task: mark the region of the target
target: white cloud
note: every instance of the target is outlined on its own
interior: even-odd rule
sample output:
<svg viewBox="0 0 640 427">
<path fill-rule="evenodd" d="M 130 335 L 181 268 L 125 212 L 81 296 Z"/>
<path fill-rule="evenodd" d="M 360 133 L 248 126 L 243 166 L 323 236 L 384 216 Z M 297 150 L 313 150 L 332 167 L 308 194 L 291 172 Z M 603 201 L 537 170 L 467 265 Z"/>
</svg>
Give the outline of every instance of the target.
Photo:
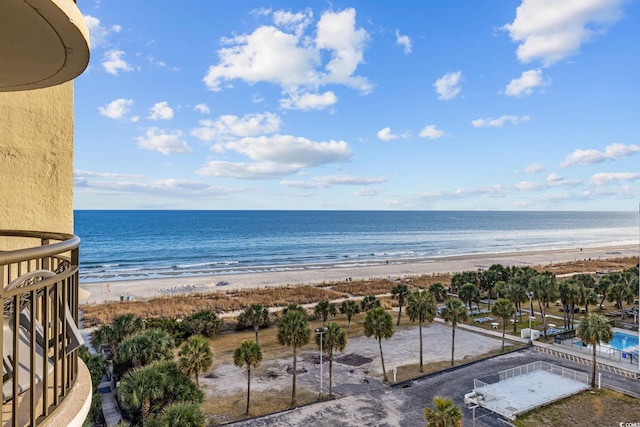
<svg viewBox="0 0 640 427">
<path fill-rule="evenodd" d="M 622 6 L 626 2 L 622 0 L 522 0 L 521 4 L 517 9 L 514 21 L 503 26 L 504 30 L 508 31 L 511 39 L 519 44 L 517 51 L 517 57 L 524 64 L 538 59 L 547 66 L 576 53 L 583 43 L 590 41 L 594 36 L 605 33 L 608 28 L 620 19 Z"/>
<path fill-rule="evenodd" d="M 233 162 L 216 160 L 209 162 L 196 173 L 205 175 L 220 176 L 248 179 L 271 178 L 282 177 L 297 173 L 305 168 L 320 166 L 331 163 L 348 161 L 351 157 L 351 150 L 347 143 L 342 141 L 315 142 L 302 137 L 296 137 L 289 135 L 274 135 L 255 138 L 250 137 L 224 143 L 219 143 L 216 147 L 219 153 L 233 151 L 244 155 L 255 162 Z"/>
<path fill-rule="evenodd" d="M 598 173 L 593 175 L 590 180 L 590 184 L 597 186 L 607 185 L 613 183 L 621 181 L 633 181 L 640 180 L 640 173 L 633 173 L 629 172 L 627 173 Z"/>
<path fill-rule="evenodd" d="M 342 141 L 315 142 L 303 137 L 296 137 L 289 135 L 275 135 L 271 136 L 250 137 L 224 143 L 224 149 L 239 152 L 254 160 L 293 164 L 298 164 L 304 167 L 318 166 L 329 163 L 347 161 L 351 156 L 351 150 L 347 143 Z"/>
<path fill-rule="evenodd" d="M 437 129 L 436 125 L 431 124 L 426 126 L 420 131 L 419 136 L 431 139 L 437 139 L 442 137 L 446 134 L 443 130 Z"/>
<path fill-rule="evenodd" d="M 563 181 L 563 179 L 559 174 L 555 173 L 552 173 L 548 175 L 546 179 L 547 182 L 558 182 Z"/>
<path fill-rule="evenodd" d="M 476 119 L 471 122 L 474 127 L 502 127 L 506 122 L 516 125 L 527 121 L 531 118 L 527 115 L 522 116 L 512 115 L 504 115 L 497 118 L 493 118 L 481 119 L 483 118 Z"/>
<path fill-rule="evenodd" d="M 328 91 L 321 94 L 308 93 L 302 94 L 290 94 L 289 98 L 281 99 L 280 104 L 281 108 L 285 109 L 306 110 L 320 110 L 335 104 L 338 101 L 336 96 L 332 91 Z"/>
<path fill-rule="evenodd" d="M 366 78 L 354 74 L 357 68 L 363 61 L 363 52 L 369 35 L 363 28 L 356 28 L 355 17 L 355 10 L 350 8 L 338 12 L 330 11 L 324 12 L 317 23 L 315 31 L 307 30 L 308 21 L 312 16 L 310 11 L 300 14 L 277 12 L 273 13 L 275 23 L 284 29 L 268 25 L 258 27 L 250 34 L 243 34 L 221 40 L 225 46 L 218 51 L 218 64 L 210 66 L 203 80 L 210 90 L 217 91 L 222 90 L 222 82 L 239 79 L 251 84 L 259 82 L 266 82 L 279 85 L 285 94 L 314 93 L 319 87 L 329 84 L 342 84 L 366 93 L 372 89 Z M 322 61 L 327 56 L 329 61 Z"/>
<path fill-rule="evenodd" d="M 542 172 L 545 168 L 543 164 L 539 163 L 533 163 L 535 164 L 528 165 L 524 170 L 525 173 L 531 173 L 533 174 Z"/>
<path fill-rule="evenodd" d="M 125 51 L 115 50 L 109 50 L 104 53 L 102 65 L 106 72 L 113 75 L 118 75 L 118 71 L 123 71 L 127 72 L 132 71 L 132 67 L 122 58 L 125 54 Z"/>
<path fill-rule="evenodd" d="M 386 182 L 388 178 L 383 176 L 375 177 L 361 177 L 346 175 L 334 175 L 330 176 L 313 177 L 310 181 L 281 181 L 282 185 L 295 188 L 309 189 L 314 188 L 326 188 L 337 185 L 372 185 Z"/>
<path fill-rule="evenodd" d="M 88 172 L 86 177 L 78 176 L 74 180 L 74 186 L 84 192 L 116 194 L 135 194 L 184 198 L 221 198 L 233 193 L 246 192 L 248 188 L 216 187 L 200 182 L 170 178 L 166 179 L 152 179 L 142 176 L 129 176 L 122 174 L 105 173 L 101 174 Z M 122 180 L 115 180 L 111 178 L 122 178 Z"/>
<path fill-rule="evenodd" d="M 102 46 L 106 44 L 108 36 L 114 33 L 118 33 L 121 31 L 121 27 L 118 25 L 113 25 L 109 27 L 102 25 L 99 19 L 95 17 L 89 15 L 85 15 L 84 19 L 90 33 L 90 38 L 91 50 Z"/>
<path fill-rule="evenodd" d="M 543 80 L 542 70 L 538 69 L 536 70 L 529 70 L 522 73 L 520 77 L 512 80 L 505 88 L 505 93 L 507 96 L 520 97 L 532 94 L 535 88 L 548 85 L 548 81 Z"/>
<path fill-rule="evenodd" d="M 198 104 L 193 108 L 197 111 L 203 114 L 209 114 L 210 112 L 210 110 L 206 103 L 201 103 L 199 104 Z"/>
<path fill-rule="evenodd" d="M 396 139 L 400 138 L 399 137 L 399 136 L 392 133 L 390 127 L 386 127 L 377 132 L 377 137 L 382 140 L 384 141 L 388 141 Z"/>
<path fill-rule="evenodd" d="M 640 146 L 636 145 L 626 145 L 618 143 L 614 143 L 606 147 L 604 151 L 599 151 L 592 149 L 577 149 L 572 153 L 566 157 L 564 161 L 559 165 L 562 167 L 566 167 L 578 164 L 588 164 L 599 163 L 608 160 L 612 160 L 629 156 L 640 151 Z"/>
<path fill-rule="evenodd" d="M 272 162 L 253 162 L 249 163 L 245 162 L 211 161 L 195 172 L 200 175 L 231 178 L 244 179 L 274 179 L 293 174 L 299 172 L 301 168 L 299 165 L 291 164 L 283 164 Z"/>
<path fill-rule="evenodd" d="M 376 195 L 380 193 L 380 189 L 370 188 L 362 188 L 358 190 L 353 194 L 357 197 L 371 197 Z"/>
<path fill-rule="evenodd" d="M 129 112 L 134 103 L 135 102 L 131 99 L 120 98 L 113 101 L 102 107 L 98 107 L 100 114 L 106 117 L 113 119 L 124 119 Z"/>
<path fill-rule="evenodd" d="M 461 70 L 456 72 L 448 73 L 443 76 L 435 81 L 433 85 L 438 95 L 438 99 L 443 100 L 449 100 L 454 98 L 460 93 L 461 89 L 460 85 L 462 76 Z"/>
<path fill-rule="evenodd" d="M 281 125 L 281 120 L 277 115 L 266 112 L 261 114 L 250 114 L 240 117 L 233 115 L 225 115 L 221 116 L 216 120 L 202 120 L 199 122 L 201 126 L 192 131 L 191 135 L 205 141 L 222 140 L 237 137 L 259 136 L 260 135 L 273 133 L 279 130 Z"/>
<path fill-rule="evenodd" d="M 403 47 L 405 55 L 406 54 L 408 54 L 412 52 L 412 42 L 409 36 L 400 34 L 399 30 L 396 30 L 395 34 L 396 36 L 396 42 L 399 46 Z"/>
<path fill-rule="evenodd" d="M 150 109 L 150 113 L 148 117 L 151 120 L 170 120 L 174 117 L 174 112 L 172 108 L 168 104 L 168 102 L 164 101 L 163 102 L 159 102 L 153 105 L 154 106 Z"/>
<path fill-rule="evenodd" d="M 192 150 L 182 138 L 182 133 L 177 131 L 170 133 L 154 127 L 152 127 L 147 129 L 144 136 L 137 137 L 138 145 L 141 148 L 153 151 L 157 151 L 163 154 L 168 155 L 174 153 L 190 153 Z"/>
</svg>

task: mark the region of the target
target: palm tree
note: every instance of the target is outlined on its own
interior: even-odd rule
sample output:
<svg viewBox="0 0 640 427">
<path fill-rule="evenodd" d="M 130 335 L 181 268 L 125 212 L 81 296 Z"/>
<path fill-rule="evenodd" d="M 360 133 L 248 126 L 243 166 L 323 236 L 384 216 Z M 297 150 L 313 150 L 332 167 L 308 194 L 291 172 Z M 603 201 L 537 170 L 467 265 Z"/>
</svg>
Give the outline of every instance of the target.
<svg viewBox="0 0 640 427">
<path fill-rule="evenodd" d="M 454 364 L 454 354 L 455 336 L 455 332 L 456 326 L 459 322 L 464 321 L 468 318 L 467 310 L 463 303 L 459 299 L 450 297 L 446 300 L 445 305 L 442 310 L 441 314 L 445 322 L 451 322 L 452 326 L 452 337 L 451 360 L 451 366 L 455 365 Z"/>
<path fill-rule="evenodd" d="M 408 286 L 405 284 L 401 283 L 391 289 L 391 293 L 392 299 L 396 299 L 398 302 L 399 308 L 397 321 L 395 326 L 399 326 L 402 312 L 402 308 L 406 300 L 409 296 L 410 292 Z"/>
<path fill-rule="evenodd" d="M 329 396 L 332 397 L 332 377 L 333 357 L 334 351 L 344 351 L 347 341 L 346 333 L 335 323 L 331 322 L 326 325 L 326 329 L 322 338 L 321 338 L 319 333 L 316 336 L 316 342 L 319 347 L 321 339 L 323 340 L 323 352 L 327 354 L 329 362 Z"/>
<path fill-rule="evenodd" d="M 156 424 L 151 424 L 165 427 L 204 427 L 206 424 L 206 418 L 200 405 L 194 402 L 174 402 L 165 407 L 155 419 Z"/>
<path fill-rule="evenodd" d="M 180 348 L 178 355 L 180 356 L 179 363 L 180 369 L 188 376 L 195 375 L 196 385 L 199 389 L 199 373 L 205 371 L 210 368 L 213 362 L 213 354 L 208 340 L 201 336 L 193 335 L 184 342 Z"/>
<path fill-rule="evenodd" d="M 292 395 L 291 404 L 294 405 L 296 400 L 297 349 L 302 346 L 307 344 L 310 340 L 311 331 L 309 327 L 308 318 L 304 311 L 297 309 L 290 309 L 281 317 L 278 323 L 278 329 L 277 336 L 278 342 L 282 345 L 291 346 L 293 350 L 293 368 Z"/>
<path fill-rule="evenodd" d="M 371 294 L 366 296 L 361 300 L 361 311 L 366 312 L 374 308 L 380 307 L 381 305 L 380 301 L 377 299 L 375 295 Z"/>
<path fill-rule="evenodd" d="M 241 315 L 243 321 L 245 325 L 250 325 L 253 327 L 255 334 L 255 342 L 259 345 L 259 328 L 263 325 L 267 323 L 269 319 L 269 314 L 268 309 L 264 307 L 260 304 L 252 304 L 247 307 Z"/>
<path fill-rule="evenodd" d="M 423 363 L 423 343 L 422 326 L 425 321 L 430 322 L 434 320 L 436 312 L 436 301 L 434 295 L 426 290 L 416 290 L 408 297 L 407 313 L 411 321 L 418 320 L 419 324 L 420 356 L 420 372 L 424 372 Z"/>
<path fill-rule="evenodd" d="M 385 369 L 384 360 L 381 342 L 383 338 L 387 339 L 392 337 L 394 333 L 393 324 L 393 320 L 390 314 L 386 312 L 383 308 L 377 307 L 368 311 L 365 319 L 364 330 L 365 336 L 369 337 L 373 336 L 378 340 L 382 366 L 384 382 L 388 382 L 387 374 Z"/>
<path fill-rule="evenodd" d="M 458 427 L 462 426 L 462 412 L 460 408 L 454 404 L 453 400 L 444 398 L 436 395 L 433 400 L 435 411 L 428 407 L 424 409 L 424 416 L 428 426 L 439 427 Z"/>
<path fill-rule="evenodd" d="M 131 368 L 144 366 L 156 361 L 168 360 L 173 358 L 174 340 L 168 332 L 157 328 L 153 328 L 125 339 L 118 345 L 116 354 L 114 360 L 114 373 L 118 376 L 122 375 Z"/>
<path fill-rule="evenodd" d="M 328 300 L 324 300 L 317 303 L 314 310 L 314 314 L 321 317 L 323 322 L 323 327 L 330 316 L 336 316 L 337 312 L 336 306 Z"/>
<path fill-rule="evenodd" d="M 550 272 L 546 271 L 545 272 L 538 274 L 531 279 L 530 283 L 531 289 L 534 293 L 534 298 L 538 300 L 539 308 L 543 322 L 543 332 L 546 337 L 547 325 L 546 309 L 548 308 L 550 302 L 556 300 L 559 294 L 558 289 L 558 285 L 554 274 Z"/>
<path fill-rule="evenodd" d="M 141 408 L 142 424 L 144 424 L 149 417 L 152 400 L 164 398 L 164 390 L 165 374 L 161 371 L 153 364 L 146 366 L 129 371 L 123 378 L 120 386 L 118 390 L 118 394 L 122 400 L 123 404 L 132 408 Z"/>
<path fill-rule="evenodd" d="M 249 414 L 250 402 L 251 367 L 258 367 L 263 357 L 262 350 L 258 343 L 249 341 L 243 341 L 240 346 L 235 349 L 233 355 L 234 364 L 239 367 L 246 366 L 247 372 L 247 395 L 246 414 Z"/>
<path fill-rule="evenodd" d="M 346 315 L 348 320 L 348 332 L 350 332 L 350 324 L 352 316 L 360 312 L 360 307 L 355 301 L 351 300 L 346 300 L 342 302 L 340 308 L 340 312 Z"/>
<path fill-rule="evenodd" d="M 492 314 L 502 319 L 502 350 L 504 353 L 505 337 L 505 333 L 507 322 L 515 312 L 515 307 L 512 302 L 504 298 L 499 298 L 493 305 L 491 310 Z"/>
<path fill-rule="evenodd" d="M 480 292 L 478 288 L 475 284 L 469 283 L 465 283 L 460 289 L 459 294 L 459 298 L 467 304 L 470 311 L 472 308 L 472 303 L 479 301 L 480 297 Z"/>
<path fill-rule="evenodd" d="M 121 340 L 136 334 L 144 330 L 144 324 L 143 319 L 133 314 L 129 313 L 127 314 L 119 315 L 114 318 L 112 324 L 116 337 Z"/>
<path fill-rule="evenodd" d="M 433 295 L 437 302 L 443 302 L 445 299 L 447 295 L 447 290 L 443 284 L 441 283 L 434 283 L 428 287 L 428 292 Z"/>
<path fill-rule="evenodd" d="M 591 387 L 595 388 L 596 364 L 596 360 L 597 346 L 601 343 L 606 344 L 610 342 L 613 336 L 613 330 L 607 319 L 603 316 L 595 314 L 590 314 L 582 319 L 577 329 L 576 334 L 582 341 L 582 342 L 592 346 L 592 364 Z"/>
</svg>

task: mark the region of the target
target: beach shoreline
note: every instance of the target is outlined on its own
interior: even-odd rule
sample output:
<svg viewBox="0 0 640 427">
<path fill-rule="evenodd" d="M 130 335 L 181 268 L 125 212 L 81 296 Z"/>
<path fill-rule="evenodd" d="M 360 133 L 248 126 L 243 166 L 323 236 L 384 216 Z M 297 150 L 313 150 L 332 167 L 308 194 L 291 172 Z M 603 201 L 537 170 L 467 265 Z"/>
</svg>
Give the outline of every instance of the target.
<svg viewBox="0 0 640 427">
<path fill-rule="evenodd" d="M 638 245 L 609 246 L 496 253 L 485 253 L 439 256 L 416 259 L 392 259 L 382 262 L 348 262 L 325 264 L 313 264 L 281 267 L 268 270 L 265 266 L 262 271 L 256 272 L 260 268 L 247 268 L 245 272 L 224 273 L 212 275 L 196 276 L 179 276 L 80 283 L 80 296 L 81 304 L 97 304 L 111 301 L 148 299 L 156 297 L 183 294 L 222 292 L 234 290 L 283 286 L 312 285 L 330 282 L 379 278 L 400 279 L 413 276 L 445 274 L 489 268 L 492 264 L 500 264 L 504 266 L 543 266 L 585 260 L 638 257 L 639 252 Z"/>
</svg>

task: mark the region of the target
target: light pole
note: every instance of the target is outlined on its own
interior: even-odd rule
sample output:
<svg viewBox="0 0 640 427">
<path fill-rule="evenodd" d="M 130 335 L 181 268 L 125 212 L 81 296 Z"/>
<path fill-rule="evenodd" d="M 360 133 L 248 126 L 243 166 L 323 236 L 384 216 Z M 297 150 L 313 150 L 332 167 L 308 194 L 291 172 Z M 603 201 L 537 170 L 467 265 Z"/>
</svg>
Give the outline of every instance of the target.
<svg viewBox="0 0 640 427">
<path fill-rule="evenodd" d="M 532 302 L 533 292 L 530 291 L 528 294 L 529 295 L 530 303 L 530 307 L 529 326 L 529 339 L 528 344 L 531 345 L 532 343 L 532 327 L 533 309 Z"/>
<path fill-rule="evenodd" d="M 320 393 L 319 397 L 322 398 L 323 394 L 323 336 L 325 332 L 329 329 L 325 326 L 324 327 L 318 328 L 315 329 L 316 334 L 319 335 L 320 339 Z"/>
</svg>

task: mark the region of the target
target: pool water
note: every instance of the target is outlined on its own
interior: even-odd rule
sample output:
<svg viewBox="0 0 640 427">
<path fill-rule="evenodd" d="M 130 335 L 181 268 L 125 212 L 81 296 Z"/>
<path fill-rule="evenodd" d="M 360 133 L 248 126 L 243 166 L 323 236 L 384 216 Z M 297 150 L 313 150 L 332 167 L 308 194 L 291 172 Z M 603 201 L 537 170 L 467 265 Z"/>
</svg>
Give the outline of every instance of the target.
<svg viewBox="0 0 640 427">
<path fill-rule="evenodd" d="M 639 341 L 637 335 L 631 335 L 619 332 L 614 332 L 612 340 L 607 345 L 617 350 L 623 350 L 630 347 L 637 347 Z"/>
</svg>

